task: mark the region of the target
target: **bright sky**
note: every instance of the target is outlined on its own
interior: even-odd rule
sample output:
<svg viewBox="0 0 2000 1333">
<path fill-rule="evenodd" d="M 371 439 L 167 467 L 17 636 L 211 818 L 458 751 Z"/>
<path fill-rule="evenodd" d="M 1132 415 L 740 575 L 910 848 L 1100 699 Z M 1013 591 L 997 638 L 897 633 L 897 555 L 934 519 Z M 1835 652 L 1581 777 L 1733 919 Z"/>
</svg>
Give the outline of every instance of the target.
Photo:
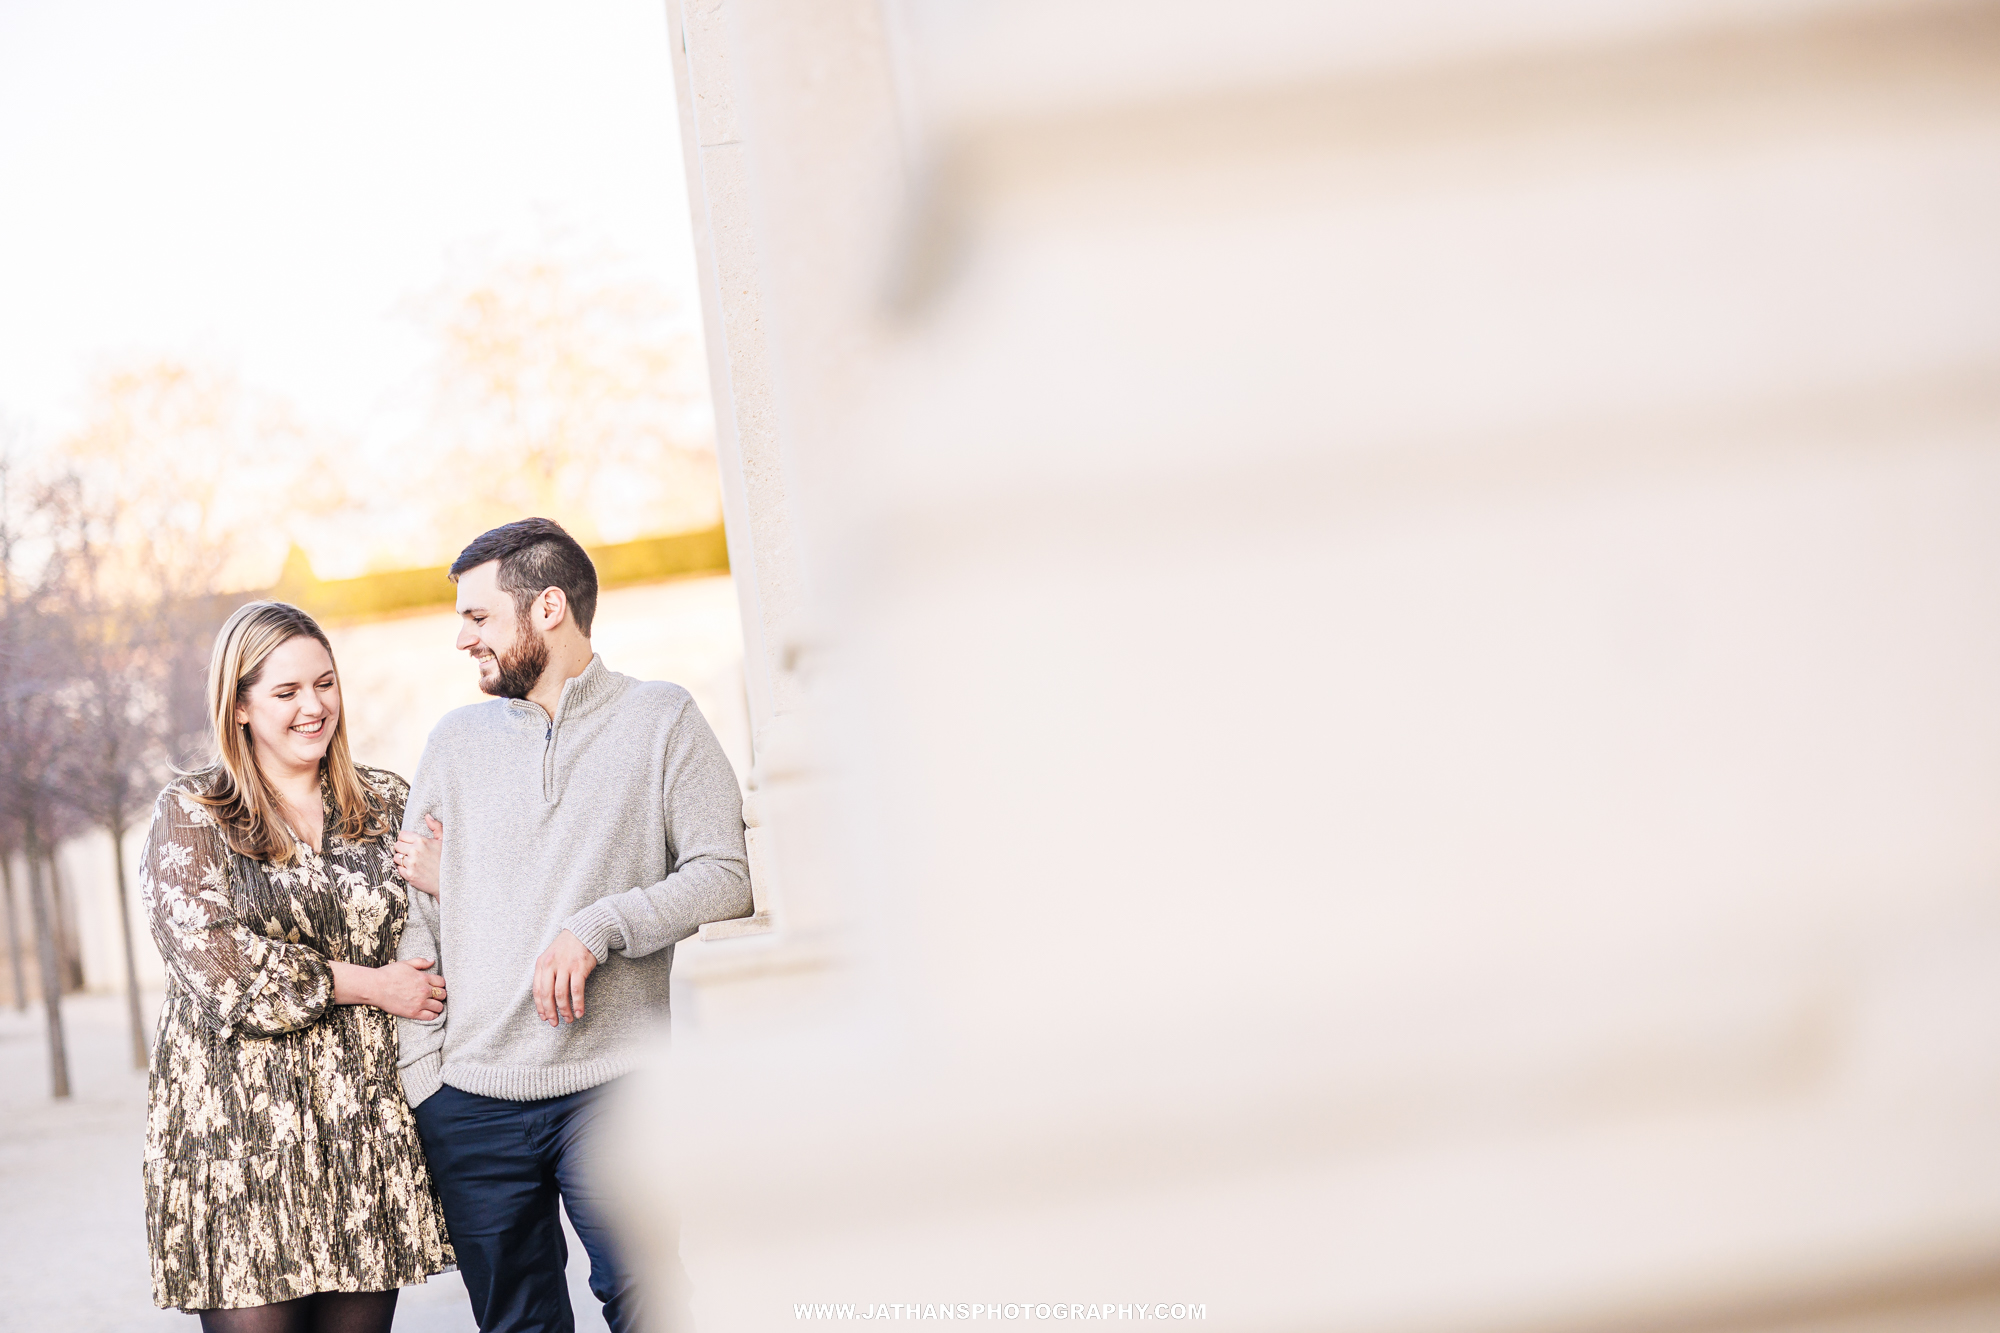
<svg viewBox="0 0 2000 1333">
<path fill-rule="evenodd" d="M 537 241 L 552 225 L 617 248 L 694 310 L 693 264 L 662 4 L 657 0 L 344 0 L 340 5 L 195 0 L 0 0 L 0 410 L 35 448 L 60 436 L 80 415 L 82 385 L 96 364 L 166 354 L 233 368 L 248 386 L 289 398 L 304 419 L 353 435 L 379 460 L 414 401 L 429 345 L 401 303 L 437 285 L 454 261 Z"/>
</svg>

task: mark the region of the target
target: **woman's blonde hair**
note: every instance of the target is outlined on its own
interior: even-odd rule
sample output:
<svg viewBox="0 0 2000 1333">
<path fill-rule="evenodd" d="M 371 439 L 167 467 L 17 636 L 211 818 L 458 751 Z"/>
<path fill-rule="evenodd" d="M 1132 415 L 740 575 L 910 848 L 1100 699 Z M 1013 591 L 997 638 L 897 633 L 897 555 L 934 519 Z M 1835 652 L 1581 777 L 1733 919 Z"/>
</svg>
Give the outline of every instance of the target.
<svg viewBox="0 0 2000 1333">
<path fill-rule="evenodd" d="M 323 630 L 307 612 L 284 602 L 258 601 L 239 607 L 222 626 L 215 642 L 208 674 L 208 698 L 214 759 L 206 792 L 193 793 L 196 799 L 214 811 L 230 849 L 255 860 L 287 865 L 295 851 L 275 788 L 257 764 L 248 725 L 235 722 L 234 712 L 260 678 L 269 656 L 284 643 L 302 635 L 316 640 L 332 658 L 332 647 Z M 349 752 L 344 698 L 331 743 L 320 763 L 338 814 L 337 831 L 344 838 L 355 839 L 381 837 L 387 830 L 384 807 L 362 781 Z"/>
</svg>

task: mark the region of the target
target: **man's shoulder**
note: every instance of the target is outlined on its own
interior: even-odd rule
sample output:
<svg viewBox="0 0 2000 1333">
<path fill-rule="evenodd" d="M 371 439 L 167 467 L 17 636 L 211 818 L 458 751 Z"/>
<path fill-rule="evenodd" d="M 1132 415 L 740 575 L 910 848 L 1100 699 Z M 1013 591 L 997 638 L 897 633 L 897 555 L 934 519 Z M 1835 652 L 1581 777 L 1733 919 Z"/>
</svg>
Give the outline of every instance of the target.
<svg viewBox="0 0 2000 1333">
<path fill-rule="evenodd" d="M 639 729 L 656 736 L 665 734 L 684 724 L 685 719 L 702 717 L 688 689 L 672 682 L 622 677 L 624 689 L 615 702 L 615 712 L 621 728 Z"/>
<path fill-rule="evenodd" d="M 636 679 L 631 677 L 620 677 L 627 685 L 620 701 L 621 706 L 649 709 L 668 712 L 676 712 L 692 703 L 691 693 L 680 685 L 665 681 Z"/>
<path fill-rule="evenodd" d="M 431 744 L 490 733 L 505 724 L 509 700 L 494 698 L 454 708 L 443 715 L 433 727 L 429 738 Z"/>
</svg>

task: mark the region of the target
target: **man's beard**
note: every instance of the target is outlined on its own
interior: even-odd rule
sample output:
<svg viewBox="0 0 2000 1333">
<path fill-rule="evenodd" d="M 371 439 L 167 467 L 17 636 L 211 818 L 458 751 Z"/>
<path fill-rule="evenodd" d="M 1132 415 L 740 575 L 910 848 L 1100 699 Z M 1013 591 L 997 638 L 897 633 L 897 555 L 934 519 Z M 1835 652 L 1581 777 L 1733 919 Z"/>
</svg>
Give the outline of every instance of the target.
<svg viewBox="0 0 2000 1333">
<path fill-rule="evenodd" d="M 481 690 L 491 695 L 513 699 L 526 699 L 537 684 L 549 661 L 548 649 L 541 636 L 523 626 L 519 641 L 510 652 L 494 654 L 495 674 L 490 678 L 482 671 L 479 681 Z"/>
</svg>

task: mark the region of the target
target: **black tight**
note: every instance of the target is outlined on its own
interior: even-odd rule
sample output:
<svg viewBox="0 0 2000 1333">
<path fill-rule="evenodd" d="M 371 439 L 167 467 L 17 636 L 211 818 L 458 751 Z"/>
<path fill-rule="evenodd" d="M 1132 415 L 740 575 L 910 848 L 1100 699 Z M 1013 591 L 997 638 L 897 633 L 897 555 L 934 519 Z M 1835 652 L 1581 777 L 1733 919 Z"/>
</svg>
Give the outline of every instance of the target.
<svg viewBox="0 0 2000 1333">
<path fill-rule="evenodd" d="M 326 1292 L 256 1307 L 199 1311 L 202 1333 L 390 1333 L 398 1294 L 397 1289 L 378 1292 Z"/>
</svg>

